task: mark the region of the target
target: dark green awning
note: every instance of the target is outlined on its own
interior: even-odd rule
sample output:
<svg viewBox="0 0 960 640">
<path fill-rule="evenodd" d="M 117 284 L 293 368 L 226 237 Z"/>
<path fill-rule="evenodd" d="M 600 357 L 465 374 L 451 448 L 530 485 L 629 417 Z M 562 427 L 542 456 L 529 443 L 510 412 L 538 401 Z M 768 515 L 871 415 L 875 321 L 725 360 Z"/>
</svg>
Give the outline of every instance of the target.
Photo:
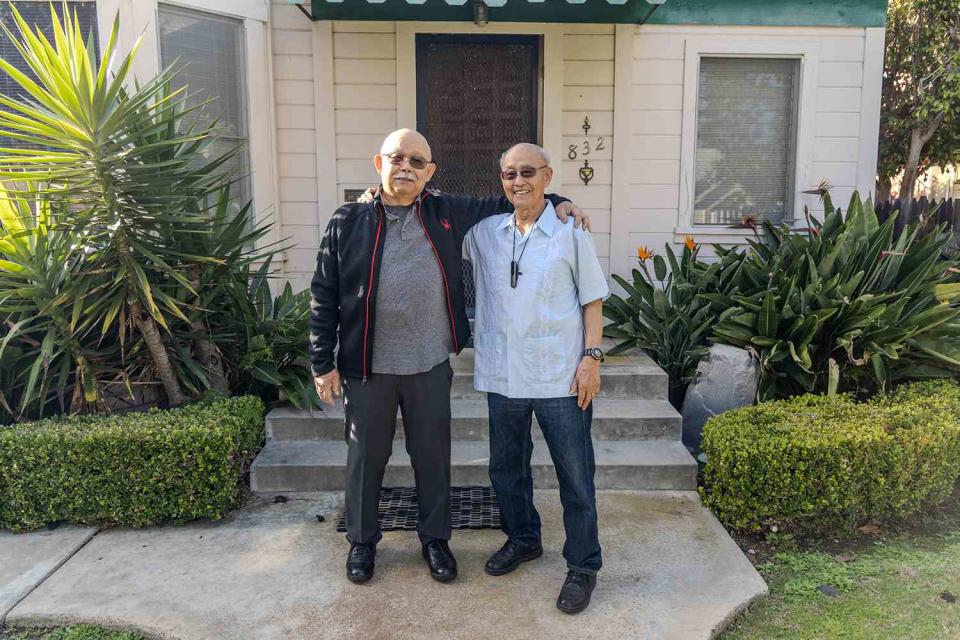
<svg viewBox="0 0 960 640">
<path fill-rule="evenodd" d="M 489 22 L 629 23 L 719 25 L 832 26 L 880 27 L 885 25 L 887 0 L 664 0 L 588 0 L 485 0 Z M 474 21 L 474 0 L 310 0 L 313 20 Z"/>
</svg>

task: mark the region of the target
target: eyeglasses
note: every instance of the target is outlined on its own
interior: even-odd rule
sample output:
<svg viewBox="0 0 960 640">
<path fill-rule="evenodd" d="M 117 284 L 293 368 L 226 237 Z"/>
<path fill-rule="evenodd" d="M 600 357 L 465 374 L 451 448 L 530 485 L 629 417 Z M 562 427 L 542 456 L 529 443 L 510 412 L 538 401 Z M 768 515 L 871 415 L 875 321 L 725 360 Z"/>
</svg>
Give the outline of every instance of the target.
<svg viewBox="0 0 960 640">
<path fill-rule="evenodd" d="M 432 162 L 419 156 L 410 156 L 400 153 L 385 154 L 381 153 L 380 155 L 388 159 L 392 165 L 402 165 L 405 161 L 409 161 L 410 166 L 414 169 L 421 170 Z"/>
<path fill-rule="evenodd" d="M 533 177 L 541 170 L 547 168 L 548 164 L 537 168 L 525 168 L 518 170 L 506 170 L 499 172 L 499 177 L 504 181 L 513 181 L 519 176 L 528 179 Z"/>
</svg>

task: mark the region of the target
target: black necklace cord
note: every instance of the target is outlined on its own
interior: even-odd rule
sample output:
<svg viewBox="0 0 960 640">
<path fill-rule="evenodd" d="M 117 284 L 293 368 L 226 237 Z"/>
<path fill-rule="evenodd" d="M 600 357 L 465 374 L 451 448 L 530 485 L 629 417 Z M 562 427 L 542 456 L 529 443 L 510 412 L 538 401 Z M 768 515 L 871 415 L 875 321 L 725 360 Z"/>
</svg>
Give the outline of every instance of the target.
<svg viewBox="0 0 960 640">
<path fill-rule="evenodd" d="M 514 214 L 514 226 L 513 243 L 511 267 L 511 287 L 516 289 L 518 282 L 518 277 L 523 274 L 519 270 L 519 264 L 537 221 L 539 220 L 539 216 L 528 232 L 526 237 L 523 242 L 521 249 L 520 257 L 516 258 L 516 253 L 517 223 L 516 214 Z"/>
</svg>

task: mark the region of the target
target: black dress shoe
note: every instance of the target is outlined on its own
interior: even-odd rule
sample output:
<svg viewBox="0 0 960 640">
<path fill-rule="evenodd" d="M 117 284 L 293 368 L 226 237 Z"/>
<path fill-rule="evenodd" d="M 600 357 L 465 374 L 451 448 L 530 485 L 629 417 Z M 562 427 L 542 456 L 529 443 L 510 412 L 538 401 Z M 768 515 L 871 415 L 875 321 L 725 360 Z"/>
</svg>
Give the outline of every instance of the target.
<svg viewBox="0 0 960 640">
<path fill-rule="evenodd" d="M 449 582 L 457 577 L 457 563 L 452 553 L 446 540 L 434 540 L 422 546 L 422 553 L 429 566 L 432 578 L 440 582 Z"/>
<path fill-rule="evenodd" d="M 557 600 L 557 608 L 568 614 L 576 614 L 586 609 L 590 603 L 592 593 L 596 584 L 596 575 L 573 570 L 569 570 Z"/>
<path fill-rule="evenodd" d="M 372 578 L 374 571 L 374 562 L 376 551 L 376 544 L 352 544 L 347 558 L 346 567 L 346 574 L 348 579 L 355 583 L 363 583 L 368 581 Z"/>
<path fill-rule="evenodd" d="M 495 553 L 489 558 L 485 565 L 485 570 L 489 575 L 496 576 L 504 575 L 513 571 L 522 563 L 541 557 L 543 552 L 542 545 L 530 546 L 508 539 L 506 543 Z"/>
</svg>

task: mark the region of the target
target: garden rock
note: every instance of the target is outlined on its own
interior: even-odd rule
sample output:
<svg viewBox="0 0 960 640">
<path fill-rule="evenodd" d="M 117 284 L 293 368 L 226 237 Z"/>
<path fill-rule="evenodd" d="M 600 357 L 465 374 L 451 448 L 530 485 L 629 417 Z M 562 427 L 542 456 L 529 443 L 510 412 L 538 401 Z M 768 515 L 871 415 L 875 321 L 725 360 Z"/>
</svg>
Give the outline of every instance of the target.
<svg viewBox="0 0 960 640">
<path fill-rule="evenodd" d="M 818 591 L 824 595 L 833 598 L 839 597 L 841 595 L 838 589 L 832 585 L 826 584 L 822 584 L 818 586 Z"/>
<path fill-rule="evenodd" d="M 750 353 L 741 348 L 718 344 L 711 346 L 708 354 L 698 365 L 696 378 L 687 389 L 682 409 L 683 425 L 683 442 L 691 451 L 700 452 L 703 426 L 713 416 L 735 408 L 754 404 L 759 380 L 759 368 Z"/>
</svg>

